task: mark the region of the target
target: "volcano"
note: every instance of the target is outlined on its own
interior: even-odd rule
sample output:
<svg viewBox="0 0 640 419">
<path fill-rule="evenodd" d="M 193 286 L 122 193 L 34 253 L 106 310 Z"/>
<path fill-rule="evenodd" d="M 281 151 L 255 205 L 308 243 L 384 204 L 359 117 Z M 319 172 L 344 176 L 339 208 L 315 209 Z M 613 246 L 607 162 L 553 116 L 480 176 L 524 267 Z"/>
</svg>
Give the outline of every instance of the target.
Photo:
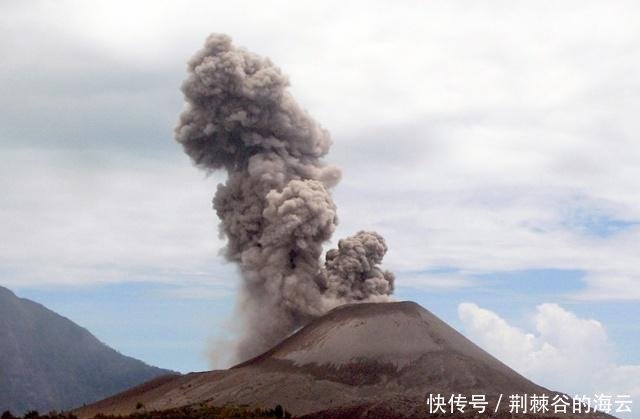
<svg viewBox="0 0 640 419">
<path fill-rule="evenodd" d="M 307 418 L 415 418 L 428 416 L 428 396 L 439 394 L 446 398 L 453 394 L 486 396 L 489 410 L 482 417 L 510 417 L 508 405 L 509 394 L 547 395 L 550 399 L 559 394 L 535 384 L 517 373 L 477 346 L 427 310 L 412 302 L 350 304 L 339 307 L 312 322 L 261 355 L 229 369 L 159 378 L 120 394 L 75 411 L 82 419 L 99 414 L 126 415 L 144 405 L 146 410 L 161 410 L 197 404 L 220 406 L 227 404 L 266 408 L 279 404 L 295 415 Z M 497 415 L 493 410 L 501 395 L 504 399 Z M 610 417 L 600 413 L 588 417 Z M 568 414 L 548 417 L 573 417 Z"/>
</svg>

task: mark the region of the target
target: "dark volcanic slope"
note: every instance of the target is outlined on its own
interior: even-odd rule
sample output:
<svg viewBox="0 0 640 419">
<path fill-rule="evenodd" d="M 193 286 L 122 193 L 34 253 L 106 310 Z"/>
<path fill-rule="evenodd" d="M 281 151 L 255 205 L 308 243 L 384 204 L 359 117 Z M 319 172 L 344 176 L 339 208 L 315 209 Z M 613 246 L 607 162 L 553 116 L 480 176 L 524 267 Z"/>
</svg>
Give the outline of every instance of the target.
<svg viewBox="0 0 640 419">
<path fill-rule="evenodd" d="M 419 417 L 424 415 L 425 397 L 430 393 L 448 395 L 454 393 L 495 395 L 502 394 L 554 394 L 521 376 L 485 352 L 425 309 L 411 302 L 358 304 L 342 306 L 313 322 L 262 355 L 228 370 L 191 374 L 164 381 L 155 381 L 79 410 L 78 415 L 86 417 L 99 413 L 124 414 L 134 411 L 138 402 L 144 403 L 146 409 L 164 409 L 197 403 L 220 405 L 227 403 L 269 407 L 280 404 L 296 415 L 317 414 L 321 417 L 366 417 L 359 413 L 355 416 L 338 412 L 370 412 L 370 417 L 381 417 L 379 410 L 384 410 L 384 417 Z"/>
<path fill-rule="evenodd" d="M 84 328 L 32 301 L 18 298 L 8 289 L 0 287 L 0 411 L 8 410 L 19 413 L 34 409 L 42 412 L 66 409 L 98 400 L 170 371 L 152 367 L 138 360 L 124 356 L 100 342 Z"/>
</svg>

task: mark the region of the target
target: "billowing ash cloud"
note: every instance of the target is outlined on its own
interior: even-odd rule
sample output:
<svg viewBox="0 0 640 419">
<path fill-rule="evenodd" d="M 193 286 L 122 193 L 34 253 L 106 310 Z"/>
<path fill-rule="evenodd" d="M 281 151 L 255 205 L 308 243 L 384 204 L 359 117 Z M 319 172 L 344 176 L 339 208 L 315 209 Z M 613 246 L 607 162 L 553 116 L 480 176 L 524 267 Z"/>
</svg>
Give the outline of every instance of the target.
<svg viewBox="0 0 640 419">
<path fill-rule="evenodd" d="M 387 249 L 383 237 L 373 232 L 360 232 L 339 242 L 338 248 L 328 251 L 324 267 L 321 260 L 323 243 L 329 240 L 337 224 L 336 207 L 328 191 L 340 180 L 340 170 L 320 161 L 329 150 L 331 141 L 328 133 L 301 108 L 287 90 L 289 80 L 270 60 L 233 46 L 229 37 L 213 34 L 207 40 L 204 47 L 188 63 L 189 74 L 182 87 L 187 104 L 176 129 L 176 138 L 196 165 L 208 171 L 223 169 L 229 174 L 226 183 L 219 185 L 212 203 L 221 221 L 221 230 L 227 238 L 226 257 L 239 265 L 244 280 L 239 309 L 245 323 L 244 336 L 239 343 L 237 357 L 242 360 L 266 350 L 300 326 L 334 307 L 348 302 L 385 300 L 392 292 L 394 276 L 378 267 Z"/>
</svg>

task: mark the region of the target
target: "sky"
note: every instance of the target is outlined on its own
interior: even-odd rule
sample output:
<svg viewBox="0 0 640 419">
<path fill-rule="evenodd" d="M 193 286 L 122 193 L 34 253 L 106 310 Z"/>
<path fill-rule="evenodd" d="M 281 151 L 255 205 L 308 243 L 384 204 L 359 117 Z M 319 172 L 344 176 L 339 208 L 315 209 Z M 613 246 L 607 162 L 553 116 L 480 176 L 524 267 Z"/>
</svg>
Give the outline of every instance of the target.
<svg viewBox="0 0 640 419">
<path fill-rule="evenodd" d="M 640 103 L 640 6 L 637 2 L 553 1 L 312 2 L 204 1 L 7 1 L 0 2 L 0 192 L 0 284 L 79 323 L 115 349 L 159 366 L 184 372 L 211 368 L 206 356 L 212 342 L 234 333 L 229 325 L 240 276 L 220 255 L 225 240 L 219 236 L 210 200 L 224 174 L 204 175 L 192 166 L 172 137 L 183 102 L 179 87 L 186 74 L 186 62 L 212 32 L 227 33 L 236 44 L 272 59 L 290 77 L 292 94 L 332 134 L 333 148 L 325 160 L 342 168 L 343 179 L 333 192 L 340 220 L 334 239 L 368 228 L 382 233 L 390 247 L 384 266 L 397 274 L 397 298 L 417 301 L 512 367 L 542 385 L 573 393 L 633 394 L 640 404 L 640 144 L 638 140 Z"/>
</svg>

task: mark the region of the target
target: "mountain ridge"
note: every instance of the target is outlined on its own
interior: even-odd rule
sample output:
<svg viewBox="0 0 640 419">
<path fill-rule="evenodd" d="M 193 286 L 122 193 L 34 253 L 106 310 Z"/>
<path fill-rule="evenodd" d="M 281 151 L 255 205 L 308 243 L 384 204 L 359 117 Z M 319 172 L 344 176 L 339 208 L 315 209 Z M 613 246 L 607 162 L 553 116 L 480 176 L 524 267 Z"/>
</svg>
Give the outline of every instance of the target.
<svg viewBox="0 0 640 419">
<path fill-rule="evenodd" d="M 173 372 L 148 365 L 136 359 L 122 354 L 100 341 L 86 329 L 40 304 L 31 300 L 17 297 L 11 290 L 0 286 L 0 411 L 8 410 L 19 414 L 31 410 L 46 411 L 67 409 L 98 400 L 160 375 L 169 374 Z"/>
</svg>

